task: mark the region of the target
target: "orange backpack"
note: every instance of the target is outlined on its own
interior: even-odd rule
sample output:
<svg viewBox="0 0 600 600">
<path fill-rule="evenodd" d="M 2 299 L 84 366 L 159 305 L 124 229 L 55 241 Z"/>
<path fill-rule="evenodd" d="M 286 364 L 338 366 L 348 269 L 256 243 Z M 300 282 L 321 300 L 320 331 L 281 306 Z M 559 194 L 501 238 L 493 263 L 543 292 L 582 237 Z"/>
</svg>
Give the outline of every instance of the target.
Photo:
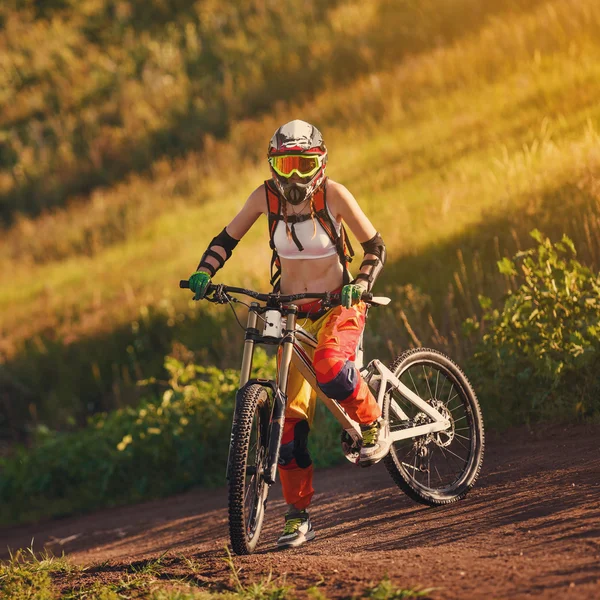
<svg viewBox="0 0 600 600">
<path fill-rule="evenodd" d="M 354 252 L 343 224 L 339 235 L 326 206 L 326 200 L 327 178 L 315 193 L 313 197 L 315 217 L 326 233 L 336 248 L 340 262 L 344 269 L 344 284 L 350 283 L 351 278 L 348 267 L 354 256 Z M 281 213 L 281 199 L 279 193 L 272 180 L 266 180 L 265 185 L 266 197 L 268 209 L 268 220 L 270 240 L 270 246 L 273 251 L 271 262 L 271 281 L 274 291 L 279 291 L 281 272 L 281 263 L 274 242 L 274 235 L 278 222 L 284 219 Z M 310 214 L 302 215 L 287 215 L 287 221 L 291 226 L 292 237 L 299 249 L 303 249 L 296 235 L 293 225 L 311 218 Z"/>
</svg>

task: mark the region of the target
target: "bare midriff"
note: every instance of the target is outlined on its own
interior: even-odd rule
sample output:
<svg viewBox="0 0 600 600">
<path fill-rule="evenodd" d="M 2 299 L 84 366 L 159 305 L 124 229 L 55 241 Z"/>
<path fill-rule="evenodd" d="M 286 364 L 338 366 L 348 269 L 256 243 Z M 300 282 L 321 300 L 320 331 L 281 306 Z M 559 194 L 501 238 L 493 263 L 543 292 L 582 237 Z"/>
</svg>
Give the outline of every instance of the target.
<svg viewBox="0 0 600 600">
<path fill-rule="evenodd" d="M 281 258 L 281 283 L 280 290 L 282 294 L 293 294 L 309 292 L 331 292 L 343 286 L 343 269 L 337 254 L 325 258 L 305 260 L 301 259 L 289 259 Z M 295 304 L 300 305 L 313 301 L 310 299 L 296 301 Z"/>
</svg>

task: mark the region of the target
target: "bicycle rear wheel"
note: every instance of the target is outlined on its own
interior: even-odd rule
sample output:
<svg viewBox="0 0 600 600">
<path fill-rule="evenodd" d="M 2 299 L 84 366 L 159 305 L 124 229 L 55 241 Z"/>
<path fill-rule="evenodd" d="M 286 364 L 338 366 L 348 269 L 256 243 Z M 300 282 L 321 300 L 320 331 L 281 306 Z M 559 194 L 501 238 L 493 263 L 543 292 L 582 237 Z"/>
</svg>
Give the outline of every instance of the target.
<svg viewBox="0 0 600 600">
<path fill-rule="evenodd" d="M 394 481 L 409 497 L 418 502 L 433 506 L 451 503 L 463 498 L 473 486 L 480 472 L 484 450 L 484 433 L 482 415 L 476 395 L 463 371 L 448 357 L 436 350 L 422 348 L 405 352 L 395 360 L 390 369 L 398 379 L 447 418 L 451 424 L 447 430 L 397 441 L 393 443 L 384 463 Z M 426 424 L 432 422 L 431 418 L 401 396 L 395 388 L 385 394 L 382 416 L 389 420 L 391 433 L 408 427 Z"/>
<path fill-rule="evenodd" d="M 269 487 L 264 478 L 264 472 L 268 451 L 269 405 L 267 391 L 262 386 L 254 384 L 244 388 L 232 430 L 230 455 L 229 490 L 229 521 L 230 539 L 233 551 L 239 555 L 250 554 L 256 549 L 263 523 L 265 508 Z"/>
</svg>

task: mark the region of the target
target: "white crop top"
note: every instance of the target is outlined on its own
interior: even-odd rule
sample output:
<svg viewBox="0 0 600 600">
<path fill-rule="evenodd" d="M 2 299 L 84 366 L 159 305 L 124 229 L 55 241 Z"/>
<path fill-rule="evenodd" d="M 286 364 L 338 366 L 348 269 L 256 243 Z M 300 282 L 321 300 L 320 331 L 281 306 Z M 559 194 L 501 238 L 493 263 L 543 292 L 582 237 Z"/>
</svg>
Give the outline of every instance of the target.
<svg viewBox="0 0 600 600">
<path fill-rule="evenodd" d="M 337 254 L 337 249 L 317 219 L 310 218 L 298 223 L 289 223 L 290 228 L 304 250 L 299 249 L 294 239 L 289 239 L 284 220 L 280 220 L 277 224 L 273 237 L 273 241 L 279 256 L 286 259 L 316 259 L 328 257 Z M 338 234 L 340 234 L 341 227 L 327 206 L 327 210 Z M 315 232 L 315 222 L 316 224 L 316 235 Z"/>
</svg>

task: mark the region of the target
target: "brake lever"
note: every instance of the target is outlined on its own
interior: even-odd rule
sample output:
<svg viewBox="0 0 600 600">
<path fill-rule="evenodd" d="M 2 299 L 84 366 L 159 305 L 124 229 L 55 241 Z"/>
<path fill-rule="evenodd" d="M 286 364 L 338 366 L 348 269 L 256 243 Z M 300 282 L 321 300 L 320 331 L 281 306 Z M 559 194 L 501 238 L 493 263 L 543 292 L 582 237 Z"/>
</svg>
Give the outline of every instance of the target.
<svg viewBox="0 0 600 600">
<path fill-rule="evenodd" d="M 230 303 L 231 299 L 224 290 L 224 284 L 217 284 L 213 293 L 213 297 L 212 297 L 211 301 L 216 303 L 223 304 Z"/>
<path fill-rule="evenodd" d="M 215 304 L 226 304 L 232 300 L 231 298 L 223 288 L 224 287 L 222 283 L 218 283 L 220 284 L 215 285 L 211 291 L 212 296 L 204 296 L 203 300 L 207 300 Z"/>
</svg>

